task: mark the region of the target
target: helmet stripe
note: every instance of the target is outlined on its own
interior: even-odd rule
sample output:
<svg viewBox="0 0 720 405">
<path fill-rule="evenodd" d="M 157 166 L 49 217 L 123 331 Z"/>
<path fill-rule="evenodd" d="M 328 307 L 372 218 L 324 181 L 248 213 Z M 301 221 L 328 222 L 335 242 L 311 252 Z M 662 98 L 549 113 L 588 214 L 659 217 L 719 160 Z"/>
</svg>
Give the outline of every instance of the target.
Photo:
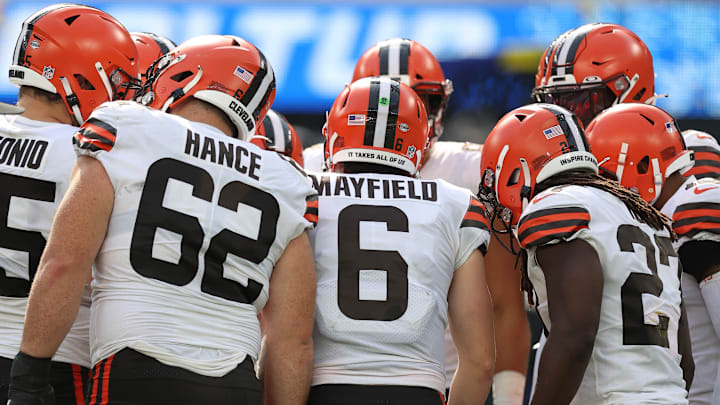
<svg viewBox="0 0 720 405">
<path fill-rule="evenodd" d="M 410 47 L 411 44 L 409 40 L 403 40 L 400 46 L 400 50 L 399 61 L 400 62 L 399 73 L 401 75 L 407 75 L 409 72 L 408 67 L 409 63 Z"/>
<path fill-rule="evenodd" d="M 274 125 L 271 118 L 273 112 L 269 111 L 265 117 L 262 122 L 265 133 L 265 137 L 267 138 L 266 143 L 267 148 L 275 148 L 275 130 Z"/>
<path fill-rule="evenodd" d="M 153 39 L 160 49 L 163 55 L 167 53 L 177 46 L 169 39 L 150 32 L 144 32 Z"/>
<path fill-rule="evenodd" d="M 391 84 L 387 121 L 385 126 L 384 143 L 384 147 L 387 149 L 394 149 L 398 114 L 399 110 L 400 92 L 400 86 L 398 82 L 393 81 Z"/>
<path fill-rule="evenodd" d="M 248 110 L 252 112 L 254 120 L 257 120 L 260 112 L 267 102 L 274 86 L 275 79 L 273 70 L 261 51 L 257 50 L 260 60 L 260 66 L 251 83 L 248 89 L 241 99 L 241 103 L 246 106 Z"/>
<path fill-rule="evenodd" d="M 389 49 L 390 45 L 388 43 L 384 43 L 379 46 L 378 54 L 379 56 L 379 72 L 380 76 L 388 74 L 389 64 Z"/>
<path fill-rule="evenodd" d="M 382 76 L 388 76 L 394 80 L 400 80 L 400 76 L 408 74 L 409 55 L 411 42 L 406 39 L 401 40 L 394 40 L 386 41 L 380 44 L 378 52 L 379 58 L 379 74 Z"/>
<path fill-rule="evenodd" d="M 553 113 L 556 117 L 565 137 L 567 144 L 571 151 L 589 151 L 587 144 L 581 132 L 580 127 L 576 118 L 573 114 L 570 114 L 565 110 L 549 104 L 546 104 L 541 107 Z"/>
<path fill-rule="evenodd" d="M 375 129 L 376 126 L 380 87 L 380 83 L 379 80 L 372 80 L 370 85 L 368 107 L 363 144 L 367 146 L 373 146 Z"/>
<path fill-rule="evenodd" d="M 391 89 L 392 84 L 398 82 L 387 80 L 379 81 L 379 91 L 377 105 L 377 116 L 372 145 L 376 147 L 384 147 L 388 119 L 389 113 Z"/>
<path fill-rule="evenodd" d="M 288 139 L 290 139 L 290 131 L 284 119 L 281 118 L 278 114 L 273 112 L 268 114 L 264 120 L 271 122 L 271 128 L 266 127 L 266 136 L 272 133 L 273 148 L 278 152 L 284 153 L 287 152 L 288 143 Z"/>
<path fill-rule="evenodd" d="M 25 58 L 26 49 L 29 43 L 34 28 L 34 24 L 41 18 L 52 11 L 75 5 L 64 3 L 54 5 L 44 8 L 34 13 L 24 21 L 16 45 L 13 56 L 13 65 L 17 65 L 22 66 Z"/>
<path fill-rule="evenodd" d="M 570 32 L 567 37 L 563 42 L 560 48 L 556 53 L 557 58 L 555 60 L 556 65 L 558 65 L 557 74 L 560 75 L 573 74 L 573 66 L 563 66 L 565 65 L 573 63 L 575 59 L 578 48 L 589 32 L 596 27 L 596 24 L 587 24 Z"/>
</svg>

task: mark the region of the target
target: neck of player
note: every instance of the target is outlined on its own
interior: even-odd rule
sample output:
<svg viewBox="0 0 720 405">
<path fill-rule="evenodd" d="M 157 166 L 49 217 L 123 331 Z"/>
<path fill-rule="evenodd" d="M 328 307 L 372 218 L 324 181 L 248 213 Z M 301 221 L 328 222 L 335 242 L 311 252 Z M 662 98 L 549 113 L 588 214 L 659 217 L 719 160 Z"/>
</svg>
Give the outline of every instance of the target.
<svg viewBox="0 0 720 405">
<path fill-rule="evenodd" d="M 222 111 L 210 104 L 194 98 L 190 98 L 168 111 L 169 113 L 180 116 L 191 121 L 204 123 L 213 126 L 228 136 L 233 137 L 237 137 L 234 125 L 230 121 Z"/>
</svg>

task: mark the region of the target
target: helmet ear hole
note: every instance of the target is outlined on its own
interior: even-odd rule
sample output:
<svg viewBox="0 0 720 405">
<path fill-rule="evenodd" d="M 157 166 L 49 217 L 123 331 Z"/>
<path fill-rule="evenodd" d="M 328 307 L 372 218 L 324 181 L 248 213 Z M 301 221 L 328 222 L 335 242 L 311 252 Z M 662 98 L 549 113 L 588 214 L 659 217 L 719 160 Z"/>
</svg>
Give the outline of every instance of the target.
<svg viewBox="0 0 720 405">
<path fill-rule="evenodd" d="M 648 172 L 649 166 L 649 157 L 650 156 L 646 155 L 639 161 L 636 167 L 639 174 L 645 174 Z"/>
<path fill-rule="evenodd" d="M 79 15 L 75 15 L 64 19 L 65 23 L 69 26 L 79 17 Z"/>
<path fill-rule="evenodd" d="M 82 74 L 74 74 L 74 77 L 78 84 L 81 89 L 86 90 L 91 90 L 89 91 L 95 90 L 95 88 L 90 81 L 85 78 Z"/>
<path fill-rule="evenodd" d="M 512 186 L 518 183 L 519 179 L 520 172 L 520 168 L 515 168 L 508 179 L 507 186 Z"/>
<path fill-rule="evenodd" d="M 185 71 L 178 73 L 170 77 L 170 79 L 177 82 L 181 82 L 193 74 L 191 71 Z"/>
</svg>

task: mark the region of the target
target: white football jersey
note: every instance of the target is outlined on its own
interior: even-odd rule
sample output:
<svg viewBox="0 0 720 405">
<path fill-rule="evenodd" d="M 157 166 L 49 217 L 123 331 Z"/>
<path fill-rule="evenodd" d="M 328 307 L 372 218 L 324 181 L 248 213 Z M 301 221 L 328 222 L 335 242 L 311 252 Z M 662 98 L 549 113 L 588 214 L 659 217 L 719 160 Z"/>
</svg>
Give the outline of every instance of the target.
<svg viewBox="0 0 720 405">
<path fill-rule="evenodd" d="M 308 202 L 317 196 L 310 180 L 294 163 L 274 152 L 265 151 L 254 145 L 225 135 L 214 127 L 144 107 L 132 102 L 113 102 L 104 104 L 93 112 L 74 137 L 77 153 L 94 157 L 103 165 L 113 185 L 115 198 L 106 236 L 95 263 L 91 325 L 92 360 L 94 364 L 126 347 L 139 351 L 164 363 L 209 376 L 222 376 L 236 367 L 247 356 L 257 360 L 260 344 L 260 331 L 257 314 L 267 302 L 270 274 L 288 243 L 312 225 L 305 217 Z"/>
<path fill-rule="evenodd" d="M 681 300 L 678 259 L 667 230 L 656 230 L 634 218 L 622 202 L 613 195 L 595 188 L 574 186 L 554 187 L 537 195 L 524 211 L 518 223 L 517 237 L 528 254 L 528 273 L 538 299 L 538 313 L 552 336 L 552 323 L 550 318 L 544 274 L 535 257 L 536 247 L 580 238 L 590 244 L 595 250 L 602 266 L 604 279 L 600 321 L 592 354 L 583 379 L 572 404 L 631 404 L 642 403 L 665 404 L 687 404 L 677 339 Z"/>
<path fill-rule="evenodd" d="M 447 325 L 447 295 L 454 273 L 477 248 L 486 249 L 490 237 L 482 204 L 469 192 L 440 180 L 422 180 L 396 175 L 323 173 L 312 175 L 319 194 L 318 225 L 310 234 L 314 252 L 318 283 L 314 342 L 315 348 L 313 384 L 349 384 L 422 386 L 445 392 L 444 355 L 444 331 Z"/>
<path fill-rule="evenodd" d="M 11 359 L 18 353 L 22 337 L 25 313 L 30 286 L 46 243 L 55 214 L 68 187 L 71 173 L 75 160 L 71 140 L 77 128 L 69 125 L 32 120 L 18 115 L 0 115 L 0 198 L 0 283 L 0 356 Z M 52 360 L 89 367 L 90 361 L 88 337 L 89 329 L 89 293 L 86 289 L 77 318 Z"/>
<path fill-rule="evenodd" d="M 711 404 L 720 366 L 720 340 L 712 324 L 710 316 L 696 279 L 690 275 L 683 272 L 681 283 L 689 325 L 693 355 L 695 362 L 695 373 L 689 396 L 691 404 Z M 677 250 L 684 244 L 694 240 L 707 240 L 720 242 L 720 227 L 716 222 L 720 212 L 720 180 L 709 177 L 701 180 L 689 177 L 673 196 L 666 202 L 661 211 L 673 220 L 673 226 L 680 239 L 674 244 Z M 716 392 L 715 396 L 720 396 L 720 392 Z"/>
</svg>

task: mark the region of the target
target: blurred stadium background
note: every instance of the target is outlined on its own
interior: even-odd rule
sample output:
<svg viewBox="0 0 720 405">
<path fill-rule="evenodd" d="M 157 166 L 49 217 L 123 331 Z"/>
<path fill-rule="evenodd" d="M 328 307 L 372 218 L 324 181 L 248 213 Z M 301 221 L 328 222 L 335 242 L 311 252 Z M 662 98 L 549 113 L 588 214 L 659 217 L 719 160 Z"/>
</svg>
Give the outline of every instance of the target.
<svg viewBox="0 0 720 405">
<path fill-rule="evenodd" d="M 528 102 L 538 60 L 545 47 L 559 34 L 578 25 L 595 21 L 619 23 L 633 30 L 646 42 L 654 57 L 657 93 L 670 95 L 657 103 L 679 119 L 681 127 L 704 130 L 718 136 L 720 132 L 720 1 L 547 1 L 492 0 L 472 1 L 318 1 L 147 0 L 143 1 L 89 1 L 85 3 L 105 10 L 123 22 L 130 31 L 148 31 L 166 36 L 178 43 L 192 36 L 211 33 L 234 34 L 250 40 L 264 52 L 275 69 L 279 86 L 273 109 L 285 114 L 296 127 L 306 146 L 321 140 L 320 129 L 324 121 L 324 113 L 352 74 L 354 64 L 363 51 L 377 41 L 397 36 L 415 39 L 430 49 L 441 61 L 447 77 L 453 79 L 455 90 L 449 105 L 445 139 L 481 142 L 499 117 L 507 111 Z M 6 72 L 22 21 L 36 10 L 54 2 L 26 0 L 0 0 L 2 13 L 0 23 L 0 71 Z M 15 102 L 18 90 L 5 79 L 0 80 L 0 101 Z"/>
</svg>

